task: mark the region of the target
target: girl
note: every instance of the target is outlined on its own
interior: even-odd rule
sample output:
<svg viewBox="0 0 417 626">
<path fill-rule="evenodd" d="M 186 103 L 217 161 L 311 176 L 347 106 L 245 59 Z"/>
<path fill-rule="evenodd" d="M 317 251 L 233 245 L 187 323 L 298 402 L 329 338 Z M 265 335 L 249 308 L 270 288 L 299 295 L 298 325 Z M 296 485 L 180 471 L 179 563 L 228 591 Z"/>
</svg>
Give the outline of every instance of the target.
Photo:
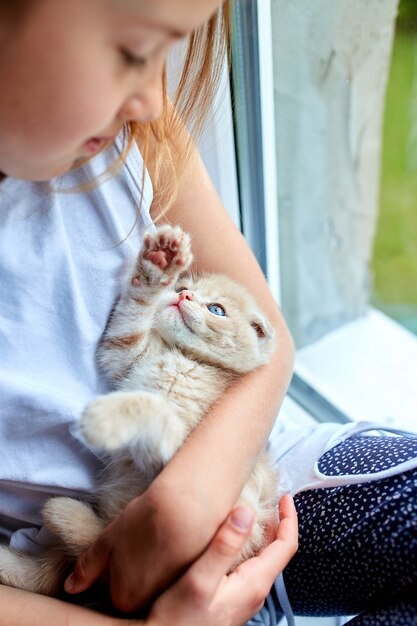
<svg viewBox="0 0 417 626">
<path fill-rule="evenodd" d="M 112 601 L 120 610 L 131 611 L 167 589 L 155 603 L 146 624 L 242 624 L 256 611 L 274 580 L 296 548 L 295 509 L 284 501 L 279 534 L 268 550 L 225 581 L 224 575 L 251 528 L 251 512 L 239 509 L 222 526 L 247 477 L 256 454 L 264 444 L 289 381 L 292 358 L 291 339 L 252 254 L 226 214 L 177 115 L 166 100 L 163 77 L 166 55 L 173 43 L 209 20 L 201 36 L 193 35 L 189 67 L 200 75 L 184 107 L 206 106 L 216 70 L 215 58 L 223 58 L 221 11 L 217 0 L 171 2 L 167 0 L 26 0 L 0 3 L 0 78 L 1 264 L 1 469 L 0 528 L 3 538 L 16 548 L 34 551 L 49 538 L 40 526 L 39 510 L 50 493 L 88 494 L 93 488 L 99 462 L 69 431 L 86 402 L 107 388 L 94 367 L 94 352 L 117 294 L 120 274 L 128 258 L 138 251 L 143 230 L 150 227 L 170 200 L 168 218 L 192 234 L 197 270 L 225 271 L 251 289 L 277 330 L 279 350 L 269 364 L 229 391 L 145 495 L 132 502 L 99 545 L 115 538 L 109 572 Z M 106 621 L 94 612 L 0 586 L 2 624 L 94 624 Z M 136 141 L 142 148 L 154 187 L 144 169 Z M 102 565 L 105 552 L 101 553 L 94 566 Z M 133 138 L 126 147 L 125 136 Z"/>
<path fill-rule="evenodd" d="M 109 314 L 126 260 L 138 250 L 142 231 L 167 218 L 192 233 L 197 270 L 225 271 L 252 291 L 276 329 L 278 350 L 269 363 L 229 390 L 143 496 L 133 501 L 78 563 L 65 588 L 71 595 L 87 589 L 99 576 L 107 580 L 114 605 L 127 613 L 154 600 L 147 624 L 239 625 L 251 617 L 295 549 L 295 513 L 288 498 L 283 501 L 277 539 L 256 559 L 249 561 L 228 579 L 223 576 L 248 533 L 251 519 L 246 510 L 237 510 L 224 522 L 270 429 L 290 377 L 293 347 L 289 335 L 249 249 L 226 215 L 184 130 L 184 120 L 205 109 L 216 74 L 215 58 L 223 58 L 219 4 L 216 0 L 22 0 L 0 3 L 0 169 L 4 174 L 0 190 L 0 270 L 2 274 L 0 305 L 1 472 L 0 531 L 13 547 L 36 551 L 48 538 L 40 526 L 39 511 L 50 493 L 85 495 L 93 489 L 99 461 L 81 445 L 72 427 L 86 403 L 107 387 L 94 366 L 94 353 Z M 275 450 L 285 490 L 295 493 L 300 522 L 300 549 L 284 570 L 290 602 L 297 613 L 325 614 L 363 613 L 354 624 L 411 623 L 416 619 L 416 441 L 409 438 L 351 436 L 357 431 L 328 425 L 277 440 Z M 79 607 L 1 587 L 3 625 L 118 623 Z M 190 32 L 192 45 L 181 90 L 190 96 L 171 107 L 164 95 L 163 67 L 170 44 Z M 274 588 L 265 610 L 254 619 L 272 623 L 281 615 Z M 120 129 L 134 139 L 127 147 Z"/>
</svg>

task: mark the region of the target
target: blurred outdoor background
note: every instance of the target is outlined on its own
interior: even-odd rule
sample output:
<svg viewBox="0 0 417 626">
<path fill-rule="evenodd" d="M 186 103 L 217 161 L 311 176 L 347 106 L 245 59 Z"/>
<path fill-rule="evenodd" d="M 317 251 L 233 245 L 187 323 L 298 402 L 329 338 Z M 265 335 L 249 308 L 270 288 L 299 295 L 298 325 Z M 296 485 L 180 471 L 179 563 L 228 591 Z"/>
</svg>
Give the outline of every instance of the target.
<svg viewBox="0 0 417 626">
<path fill-rule="evenodd" d="M 412 331 L 417 334 L 417 0 L 400 0 L 400 5 L 386 103 L 384 129 L 384 146 L 382 160 L 380 201 L 380 213 L 375 242 L 372 266 L 374 282 L 373 289 L 373 304 Z"/>
</svg>

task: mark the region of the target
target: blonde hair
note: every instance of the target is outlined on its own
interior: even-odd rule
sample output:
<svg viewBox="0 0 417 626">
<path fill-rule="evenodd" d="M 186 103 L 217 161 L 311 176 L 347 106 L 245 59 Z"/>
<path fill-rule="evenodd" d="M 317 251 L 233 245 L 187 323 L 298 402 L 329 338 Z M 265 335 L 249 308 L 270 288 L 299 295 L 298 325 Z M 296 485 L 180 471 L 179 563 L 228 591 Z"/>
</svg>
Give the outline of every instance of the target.
<svg viewBox="0 0 417 626">
<path fill-rule="evenodd" d="M 167 96 L 167 79 L 165 70 L 162 81 L 163 111 L 160 117 L 155 121 L 143 124 L 129 122 L 126 126 L 127 146 L 120 159 L 122 165 L 127 152 L 135 140 L 139 143 L 145 164 L 149 161 L 151 139 L 157 146 L 157 154 L 152 155 L 153 162 L 152 175 L 156 202 L 162 211 L 166 211 L 174 200 L 180 184 L 182 174 L 192 153 L 194 146 L 204 127 L 204 123 L 219 84 L 225 61 L 229 62 L 230 51 L 229 47 L 230 37 L 230 2 L 226 0 L 219 8 L 215 15 L 204 25 L 190 35 L 184 65 L 172 104 Z"/>
</svg>

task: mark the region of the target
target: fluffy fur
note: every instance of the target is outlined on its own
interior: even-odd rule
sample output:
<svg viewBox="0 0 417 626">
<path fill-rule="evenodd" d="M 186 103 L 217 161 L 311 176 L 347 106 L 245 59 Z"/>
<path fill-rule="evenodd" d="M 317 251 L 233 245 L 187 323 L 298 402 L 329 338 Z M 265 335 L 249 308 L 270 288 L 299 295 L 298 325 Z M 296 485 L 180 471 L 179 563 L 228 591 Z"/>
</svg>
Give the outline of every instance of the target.
<svg viewBox="0 0 417 626">
<path fill-rule="evenodd" d="M 98 351 L 99 363 L 113 383 L 115 391 L 99 397 L 87 406 L 80 420 L 80 430 L 88 446 L 108 454 L 109 462 L 98 488 L 95 508 L 71 498 L 51 498 L 43 509 L 44 522 L 58 537 L 57 545 L 45 550 L 40 557 L 28 556 L 5 547 L 0 547 L 0 579 L 2 583 L 53 596 L 61 590 L 64 577 L 71 563 L 93 543 L 105 527 L 130 500 L 144 491 L 164 465 L 171 459 L 190 433 L 228 386 L 244 374 L 267 362 L 274 345 L 272 329 L 248 292 L 224 275 L 201 275 L 194 280 L 178 279 L 191 265 L 190 238 L 179 228 L 164 226 L 146 237 L 132 273 L 114 310 Z M 276 480 L 266 454 L 262 452 L 238 502 L 248 504 L 256 513 L 256 522 L 252 536 L 244 547 L 239 561 L 256 553 L 263 544 L 265 523 L 274 515 Z"/>
</svg>

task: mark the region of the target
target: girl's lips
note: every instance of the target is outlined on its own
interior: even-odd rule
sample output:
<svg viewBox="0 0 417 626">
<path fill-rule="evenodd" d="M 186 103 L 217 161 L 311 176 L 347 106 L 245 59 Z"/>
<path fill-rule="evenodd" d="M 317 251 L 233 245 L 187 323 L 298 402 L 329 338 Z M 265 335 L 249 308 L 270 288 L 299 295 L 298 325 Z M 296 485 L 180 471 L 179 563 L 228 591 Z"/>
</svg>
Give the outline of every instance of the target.
<svg viewBox="0 0 417 626">
<path fill-rule="evenodd" d="M 106 144 L 112 141 L 114 141 L 115 137 L 93 137 L 86 142 L 85 145 L 89 153 L 95 153 L 99 151 Z"/>
</svg>

